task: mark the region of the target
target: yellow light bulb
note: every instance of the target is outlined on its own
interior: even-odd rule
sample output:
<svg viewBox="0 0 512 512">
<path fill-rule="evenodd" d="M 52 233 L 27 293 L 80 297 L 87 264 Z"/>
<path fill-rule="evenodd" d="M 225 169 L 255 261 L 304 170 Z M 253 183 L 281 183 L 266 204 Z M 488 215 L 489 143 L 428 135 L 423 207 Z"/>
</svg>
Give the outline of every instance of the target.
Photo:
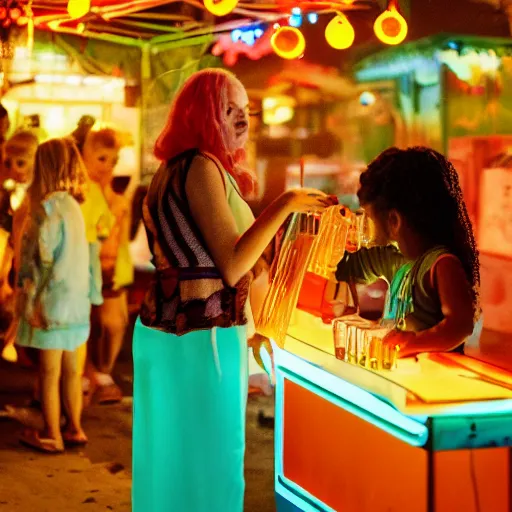
<svg viewBox="0 0 512 512">
<path fill-rule="evenodd" d="M 86 15 L 90 11 L 91 5 L 91 0 L 69 0 L 67 8 L 69 16 L 74 19 L 80 18 Z"/>
<path fill-rule="evenodd" d="M 391 4 L 388 9 L 381 14 L 376 20 L 374 24 L 374 31 L 377 37 L 384 43 L 390 45 L 396 45 L 401 43 L 406 38 L 408 31 L 408 26 L 406 21 L 393 4 Z"/>
<path fill-rule="evenodd" d="M 213 0 L 204 0 L 204 5 L 207 10 L 216 16 L 220 17 L 225 16 L 234 10 L 238 4 L 238 0 L 221 0 L 217 1 Z"/>
<path fill-rule="evenodd" d="M 339 12 L 328 24 L 325 30 L 325 37 L 329 45 L 335 49 L 342 50 L 349 48 L 353 44 L 355 37 L 355 33 L 354 29 L 347 18 L 343 13 Z"/>
<path fill-rule="evenodd" d="M 278 28 L 271 37 L 271 45 L 277 55 L 282 58 L 290 60 L 300 58 L 304 53 L 306 45 L 304 37 L 300 30 L 294 27 L 286 26 Z"/>
</svg>

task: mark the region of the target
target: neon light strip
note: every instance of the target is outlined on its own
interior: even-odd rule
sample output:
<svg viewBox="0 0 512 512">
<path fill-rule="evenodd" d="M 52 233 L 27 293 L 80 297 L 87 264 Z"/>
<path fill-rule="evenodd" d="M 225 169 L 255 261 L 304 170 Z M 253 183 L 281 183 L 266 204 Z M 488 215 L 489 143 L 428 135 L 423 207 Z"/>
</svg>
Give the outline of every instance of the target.
<svg viewBox="0 0 512 512">
<path fill-rule="evenodd" d="M 133 13 L 140 10 L 144 10 L 172 3 L 168 0 L 143 0 L 141 1 L 133 0 L 127 3 L 119 5 L 117 4 L 100 8 L 98 8 L 96 12 L 100 13 L 104 19 L 109 19 Z M 179 0 L 175 0 L 176 3 Z"/>
<path fill-rule="evenodd" d="M 302 386 L 332 403 L 369 422 L 392 435 L 413 446 L 424 446 L 428 439 L 428 428 L 420 420 L 426 421 L 427 417 L 420 417 L 413 419 L 404 415 L 388 404 L 366 391 L 337 377 L 314 365 L 286 351 L 276 347 L 274 353 L 277 374 L 282 373 L 292 381 Z"/>
<path fill-rule="evenodd" d="M 286 478 L 283 472 L 283 463 L 284 407 L 284 375 L 276 369 L 276 380 L 275 427 L 275 491 L 302 511 L 307 512 L 336 512 L 320 501 L 300 486 Z"/>
<path fill-rule="evenodd" d="M 52 31 L 58 33 L 70 34 L 90 39 L 105 41 L 122 45 L 141 48 L 148 43 L 129 37 L 103 34 L 87 31 L 80 32 L 79 30 L 60 26 L 62 24 L 71 20 L 61 20 L 59 21 L 52 21 L 47 24 L 47 27 Z"/>
<path fill-rule="evenodd" d="M 275 491 L 285 499 L 291 503 L 295 506 L 300 510 L 304 512 L 337 512 L 330 508 L 315 506 L 306 501 L 292 491 L 287 488 L 287 486 L 280 482 L 280 478 L 276 479 Z M 302 491 L 305 493 L 307 491 Z"/>
</svg>

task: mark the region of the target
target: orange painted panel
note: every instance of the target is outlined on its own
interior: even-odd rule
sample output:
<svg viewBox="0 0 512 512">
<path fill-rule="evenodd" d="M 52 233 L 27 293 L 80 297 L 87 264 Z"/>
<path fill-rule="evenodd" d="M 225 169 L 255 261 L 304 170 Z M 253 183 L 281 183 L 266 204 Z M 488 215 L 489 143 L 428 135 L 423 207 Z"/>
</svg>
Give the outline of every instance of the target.
<svg viewBox="0 0 512 512">
<path fill-rule="evenodd" d="M 435 453 L 436 512 L 508 512 L 512 510 L 509 497 L 510 487 L 509 448 L 490 448 L 486 449 L 451 451 Z M 477 508 L 477 498 L 480 502 Z"/>
<path fill-rule="evenodd" d="M 423 449 L 410 446 L 369 423 L 336 406 L 305 388 L 285 379 L 284 384 L 284 412 L 283 471 L 285 476 L 335 510 L 342 512 L 427 512 L 427 452 Z M 508 449 L 474 449 L 472 457 L 480 505 L 477 510 L 472 476 L 471 452 L 467 450 L 435 453 L 435 466 L 436 512 L 510 512 L 509 484 L 510 478 Z"/>
<path fill-rule="evenodd" d="M 335 510 L 346 512 L 387 512 L 391 511 L 426 512 L 427 475 L 426 470 L 426 452 L 402 442 L 374 426 L 358 418 L 300 386 L 285 379 L 284 386 L 284 427 L 283 470 L 285 477 L 296 483 Z"/>
</svg>

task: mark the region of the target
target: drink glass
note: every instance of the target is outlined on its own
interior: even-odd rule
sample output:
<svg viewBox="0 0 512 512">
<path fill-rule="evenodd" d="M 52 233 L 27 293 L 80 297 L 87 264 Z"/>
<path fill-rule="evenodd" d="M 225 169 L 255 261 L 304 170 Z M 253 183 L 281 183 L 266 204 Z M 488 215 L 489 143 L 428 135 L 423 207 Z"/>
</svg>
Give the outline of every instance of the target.
<svg viewBox="0 0 512 512">
<path fill-rule="evenodd" d="M 333 324 L 333 328 L 335 349 L 336 358 L 346 362 L 348 361 L 347 340 L 347 325 L 343 320 L 338 318 L 334 320 Z"/>
</svg>

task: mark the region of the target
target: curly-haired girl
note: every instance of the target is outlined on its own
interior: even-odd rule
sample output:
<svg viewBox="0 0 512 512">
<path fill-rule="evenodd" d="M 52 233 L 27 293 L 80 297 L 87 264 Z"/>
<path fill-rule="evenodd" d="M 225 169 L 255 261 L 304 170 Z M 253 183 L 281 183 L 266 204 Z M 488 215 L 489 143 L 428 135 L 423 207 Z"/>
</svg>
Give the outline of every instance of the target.
<svg viewBox="0 0 512 512">
<path fill-rule="evenodd" d="M 404 149 L 390 148 L 377 157 L 361 175 L 358 195 L 361 205 L 375 225 L 375 247 L 362 249 L 352 254 L 347 253 L 339 263 L 336 276 L 339 281 L 370 283 L 380 278 L 386 279 L 390 285 L 388 304 L 384 318 L 396 320 L 396 328 L 383 341 L 393 347 L 399 345 L 401 357 L 423 352 L 461 350 L 465 340 L 473 331 L 474 322 L 479 315 L 478 290 L 480 280 L 478 255 L 471 222 L 468 215 L 456 171 L 450 162 L 436 151 L 422 147 Z"/>
</svg>

